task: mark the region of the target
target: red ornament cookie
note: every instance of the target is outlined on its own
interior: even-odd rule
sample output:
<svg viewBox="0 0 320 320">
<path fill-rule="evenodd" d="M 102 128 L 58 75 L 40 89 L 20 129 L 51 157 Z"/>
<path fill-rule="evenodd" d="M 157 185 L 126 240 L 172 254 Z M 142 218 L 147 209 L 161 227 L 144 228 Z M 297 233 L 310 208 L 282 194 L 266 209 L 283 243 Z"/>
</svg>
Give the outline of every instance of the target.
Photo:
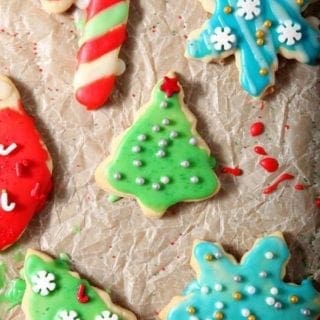
<svg viewBox="0 0 320 320">
<path fill-rule="evenodd" d="M 52 161 L 47 149 L 41 139 L 40 135 L 35 127 L 33 119 L 25 113 L 21 101 L 20 94 L 12 82 L 4 76 L 0 76 L 0 193 L 0 250 L 4 250 L 18 240 L 32 218 L 38 211 L 42 209 L 52 188 Z"/>
</svg>

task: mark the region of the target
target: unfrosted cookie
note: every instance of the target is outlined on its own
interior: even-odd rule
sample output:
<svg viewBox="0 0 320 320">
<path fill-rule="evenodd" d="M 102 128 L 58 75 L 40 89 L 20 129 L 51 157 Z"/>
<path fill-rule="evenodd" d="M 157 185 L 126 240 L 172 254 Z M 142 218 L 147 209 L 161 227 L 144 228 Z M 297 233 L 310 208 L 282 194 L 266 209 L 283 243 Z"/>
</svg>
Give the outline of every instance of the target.
<svg viewBox="0 0 320 320">
<path fill-rule="evenodd" d="M 22 307 L 27 320 L 136 320 L 135 315 L 131 312 L 113 304 L 107 292 L 93 286 L 86 280 L 80 278 L 78 273 L 70 271 L 67 263 L 59 259 L 54 260 L 40 251 L 28 250 L 25 261 L 23 273 L 26 283 L 26 287 L 22 302 Z"/>
<path fill-rule="evenodd" d="M 153 90 L 151 99 L 139 112 L 132 126 L 125 131 L 123 135 L 114 142 L 111 154 L 98 168 L 95 175 L 98 185 L 106 191 L 121 197 L 131 197 L 136 198 L 144 213 L 151 217 L 161 217 L 169 207 L 179 202 L 188 201 L 198 201 L 212 197 L 219 189 L 219 181 L 212 168 L 215 166 L 215 160 L 210 155 L 210 150 L 196 130 L 196 119 L 183 102 L 184 95 L 181 87 L 174 73 L 170 73 L 157 84 Z"/>
<path fill-rule="evenodd" d="M 185 55 L 191 58 L 202 60 L 206 62 L 215 61 L 220 61 L 231 55 L 235 55 L 237 64 L 240 74 L 240 82 L 243 88 L 251 95 L 255 97 L 261 97 L 275 84 L 275 72 L 278 68 L 278 62 L 277 53 L 289 59 L 295 59 L 303 63 L 316 64 L 320 54 L 320 32 L 308 22 L 301 13 L 311 1 L 303 0 L 280 0 L 276 1 L 266 0 L 200 0 L 206 10 L 214 15 L 199 29 L 190 34 Z"/>
<path fill-rule="evenodd" d="M 220 320 L 224 319 L 269 320 L 299 320 L 316 319 L 320 314 L 320 295 L 313 286 L 311 279 L 306 279 L 299 285 L 284 282 L 285 270 L 289 257 L 289 251 L 281 233 L 276 233 L 257 240 L 252 249 L 244 255 L 239 264 L 233 256 L 226 253 L 220 245 L 216 243 L 201 241 L 196 241 L 193 248 L 191 264 L 196 273 L 197 278 L 187 286 L 183 296 L 173 298 L 169 305 L 160 313 L 160 320 L 206 320 L 213 319 Z"/>
<path fill-rule="evenodd" d="M 33 119 L 26 114 L 23 108 L 19 93 L 13 83 L 6 77 L 0 75 L 0 193 L 0 250 L 4 250 L 18 240 L 34 215 L 42 209 L 52 188 L 52 163 L 51 158 L 34 124 Z"/>
</svg>

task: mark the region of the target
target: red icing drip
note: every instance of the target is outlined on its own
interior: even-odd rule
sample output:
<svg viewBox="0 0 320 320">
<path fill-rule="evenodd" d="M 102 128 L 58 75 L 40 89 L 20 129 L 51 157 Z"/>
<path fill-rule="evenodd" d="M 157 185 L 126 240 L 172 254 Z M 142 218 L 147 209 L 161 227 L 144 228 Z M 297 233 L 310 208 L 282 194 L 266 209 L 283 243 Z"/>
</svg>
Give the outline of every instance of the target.
<svg viewBox="0 0 320 320">
<path fill-rule="evenodd" d="M 0 110 L 0 143 L 6 145 L 13 143 L 17 144 L 19 148 L 7 156 L 0 156 L 0 190 L 5 189 L 10 196 L 10 202 L 16 203 L 15 209 L 10 212 L 4 212 L 0 205 L 0 250 L 4 249 L 14 243 L 21 235 L 36 212 L 44 206 L 47 196 L 51 190 L 52 184 L 51 173 L 48 168 L 47 163 L 49 159 L 49 155 L 40 140 L 41 138 L 34 125 L 33 119 L 26 114 L 20 104 L 18 113 L 15 109 L 7 108 Z M 41 183 L 42 189 L 42 198 L 33 198 L 30 193 L 36 182 Z"/>
<path fill-rule="evenodd" d="M 278 186 L 283 182 L 287 180 L 291 180 L 294 179 L 294 176 L 290 174 L 286 173 L 284 173 L 272 184 L 264 189 L 263 192 L 265 194 L 270 194 L 277 190 Z"/>
<path fill-rule="evenodd" d="M 160 88 L 161 90 L 162 91 L 166 93 L 167 97 L 170 97 L 174 95 L 175 94 L 180 92 L 180 88 L 178 84 L 178 80 L 179 79 L 175 78 L 164 77 L 164 81 Z"/>
<path fill-rule="evenodd" d="M 267 155 L 267 153 L 263 147 L 259 146 L 255 146 L 254 148 L 254 152 L 259 155 Z"/>
<path fill-rule="evenodd" d="M 85 286 L 82 284 L 81 284 L 78 289 L 77 294 L 77 299 L 79 303 L 87 303 L 89 301 L 89 297 L 85 294 Z"/>
<path fill-rule="evenodd" d="M 78 89 L 76 92 L 76 97 L 79 103 L 87 107 L 88 110 L 93 110 L 102 107 L 109 97 L 111 93 L 115 83 L 115 76 L 109 76 L 111 77 L 106 77 L 96 81 L 88 85 Z"/>
<path fill-rule="evenodd" d="M 279 164 L 277 160 L 273 158 L 269 157 L 265 158 L 260 161 L 260 165 L 267 171 L 270 172 L 274 172 L 279 168 Z"/>
<path fill-rule="evenodd" d="M 90 1 L 89 5 L 87 8 L 87 20 L 92 19 L 95 15 L 111 6 L 123 1 L 124 0 L 101 0 L 97 1 Z"/>
<path fill-rule="evenodd" d="M 320 198 L 316 198 L 315 201 L 316 206 L 319 208 L 320 208 Z"/>
<path fill-rule="evenodd" d="M 244 173 L 243 172 L 240 168 L 222 167 L 221 170 L 221 172 L 225 174 L 229 174 L 235 176 L 240 176 Z"/>
<path fill-rule="evenodd" d="M 256 122 L 252 124 L 250 130 L 252 136 L 258 136 L 262 134 L 263 132 L 264 134 L 265 127 L 263 123 L 261 122 Z"/>
<path fill-rule="evenodd" d="M 293 187 L 298 191 L 306 190 L 305 189 L 306 187 L 302 184 L 297 184 Z"/>
</svg>

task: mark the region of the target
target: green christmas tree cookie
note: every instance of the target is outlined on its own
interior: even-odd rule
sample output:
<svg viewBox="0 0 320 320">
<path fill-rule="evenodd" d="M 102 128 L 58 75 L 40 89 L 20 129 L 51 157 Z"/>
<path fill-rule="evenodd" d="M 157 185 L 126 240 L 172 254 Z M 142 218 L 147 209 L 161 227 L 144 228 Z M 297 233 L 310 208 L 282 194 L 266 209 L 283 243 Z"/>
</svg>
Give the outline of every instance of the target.
<svg viewBox="0 0 320 320">
<path fill-rule="evenodd" d="M 196 130 L 196 119 L 183 102 L 184 93 L 174 73 L 170 73 L 161 81 L 157 84 L 152 93 L 151 101 L 146 104 L 139 113 L 133 125 L 125 131 L 123 135 L 118 139 L 113 147 L 111 155 L 99 166 L 96 172 L 96 180 L 98 185 L 106 191 L 121 197 L 132 197 L 136 198 L 145 215 L 153 217 L 161 217 L 169 207 L 179 202 L 188 201 L 198 201 L 212 197 L 219 189 L 219 181 L 213 170 L 216 160 L 210 156 L 210 150 Z"/>
<path fill-rule="evenodd" d="M 59 259 L 54 260 L 42 253 L 32 250 L 28 250 L 23 271 L 26 284 L 26 288 L 22 302 L 22 308 L 26 316 L 26 320 L 137 320 L 133 313 L 113 304 L 109 296 L 106 292 L 94 287 L 90 285 L 88 281 L 81 279 L 78 274 L 69 270 L 68 263 Z"/>
</svg>

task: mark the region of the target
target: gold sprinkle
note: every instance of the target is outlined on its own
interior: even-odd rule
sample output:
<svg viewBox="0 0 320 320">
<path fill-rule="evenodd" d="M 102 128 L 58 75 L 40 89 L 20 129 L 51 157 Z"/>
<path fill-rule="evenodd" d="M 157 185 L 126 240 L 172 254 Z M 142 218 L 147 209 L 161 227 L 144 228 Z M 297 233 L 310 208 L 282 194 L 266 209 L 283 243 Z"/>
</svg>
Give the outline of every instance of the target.
<svg viewBox="0 0 320 320">
<path fill-rule="evenodd" d="M 265 32 L 262 30 L 257 30 L 256 35 L 257 38 L 260 39 L 265 37 Z"/>
<path fill-rule="evenodd" d="M 233 293 L 233 296 L 234 300 L 241 300 L 242 298 L 242 294 L 240 292 L 237 292 Z"/>
<path fill-rule="evenodd" d="M 302 6 L 304 4 L 304 0 L 296 0 L 296 3 L 300 6 Z"/>
<path fill-rule="evenodd" d="M 264 23 L 264 27 L 266 28 L 270 28 L 272 26 L 272 22 L 270 20 L 266 20 Z"/>
<path fill-rule="evenodd" d="M 289 301 L 293 304 L 295 304 L 299 302 L 299 297 L 295 295 L 292 295 L 289 300 L 291 300 Z"/>
<path fill-rule="evenodd" d="M 250 315 L 247 319 L 248 320 L 256 320 L 256 317 L 254 315 Z"/>
<path fill-rule="evenodd" d="M 224 314 L 221 312 L 219 311 L 214 314 L 214 319 L 218 320 L 222 320 L 224 318 Z"/>
<path fill-rule="evenodd" d="M 226 14 L 230 14 L 232 11 L 232 7 L 230 6 L 225 6 L 224 9 L 224 13 Z"/>
<path fill-rule="evenodd" d="M 190 314 L 195 314 L 196 310 L 193 306 L 189 306 L 188 308 L 187 306 L 187 312 Z"/>
<path fill-rule="evenodd" d="M 264 39 L 260 38 L 259 40 L 258 38 L 256 42 L 258 46 L 263 46 L 265 42 Z"/>
<path fill-rule="evenodd" d="M 259 74 L 262 76 L 264 76 L 268 75 L 269 72 L 267 68 L 262 68 L 259 70 Z"/>
<path fill-rule="evenodd" d="M 213 261 L 214 257 L 212 254 L 206 254 L 205 256 L 205 260 L 208 261 Z"/>
</svg>

